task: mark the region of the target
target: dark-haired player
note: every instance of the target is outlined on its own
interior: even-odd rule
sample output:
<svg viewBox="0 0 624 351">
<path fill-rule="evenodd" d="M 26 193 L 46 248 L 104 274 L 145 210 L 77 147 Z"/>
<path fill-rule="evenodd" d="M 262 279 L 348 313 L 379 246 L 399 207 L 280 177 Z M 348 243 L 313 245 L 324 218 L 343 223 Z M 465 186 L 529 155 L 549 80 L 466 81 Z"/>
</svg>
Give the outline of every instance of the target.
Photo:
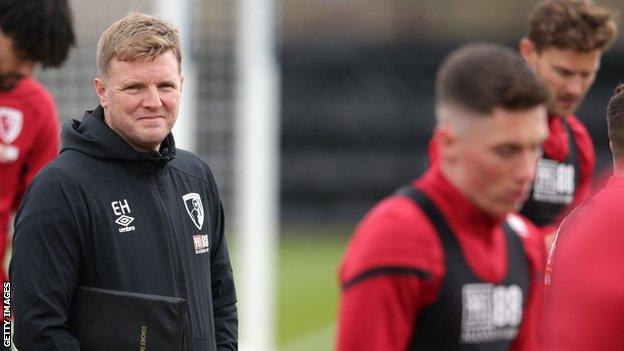
<svg viewBox="0 0 624 351">
<path fill-rule="evenodd" d="M 611 351 L 622 350 L 624 343 L 624 334 L 621 329 L 624 324 L 624 285 L 624 272 L 623 265 L 624 237 L 621 230 L 624 225 L 624 208 L 621 203 L 624 196 L 624 85 L 619 85 L 609 103 L 607 114 L 608 133 L 614 162 L 614 173 L 603 190 L 576 209 L 563 221 L 551 250 L 545 279 L 547 295 L 544 307 L 544 319 L 540 329 L 543 334 L 543 342 L 540 346 L 540 350 L 549 351 L 577 351 L 592 350 Z"/>
<path fill-rule="evenodd" d="M 574 115 L 594 81 L 599 70 L 601 56 L 614 40 L 617 30 L 616 24 L 609 12 L 587 0 L 546 0 L 538 2 L 530 16 L 527 36 L 521 39 L 519 47 L 521 55 L 548 88 L 551 98 L 548 104 L 548 119 L 549 135 L 543 146 L 543 155 L 539 162 L 531 193 L 520 212 L 538 226 L 548 246 L 561 220 L 588 196 L 595 164 L 595 154 L 591 138 L 581 121 Z M 438 161 L 437 135 L 430 142 L 429 156 L 431 165 Z"/>
<path fill-rule="evenodd" d="M 513 213 L 527 197 L 533 180 L 543 141 L 547 135 L 546 112 L 547 90 L 518 54 L 497 45 L 478 44 L 464 47 L 452 53 L 438 70 L 436 85 L 436 111 L 439 159 L 422 177 L 376 205 L 358 225 L 346 251 L 340 271 L 342 294 L 340 305 L 337 347 L 338 351 L 365 350 L 535 350 L 537 341 L 535 324 L 544 259 L 543 241 L 530 222 Z"/>
<path fill-rule="evenodd" d="M 57 112 L 52 98 L 48 91 L 32 77 L 34 66 L 39 63 L 44 67 L 59 67 L 66 60 L 70 48 L 75 41 L 70 11 L 66 0 L 1 0 L 0 5 L 0 266 L 4 259 L 8 242 L 8 228 L 11 213 L 18 207 L 22 195 L 36 173 L 46 164 L 58 154 L 59 140 L 59 133 Z M 5 270 L 0 268 L 0 279 L 7 280 Z"/>
</svg>

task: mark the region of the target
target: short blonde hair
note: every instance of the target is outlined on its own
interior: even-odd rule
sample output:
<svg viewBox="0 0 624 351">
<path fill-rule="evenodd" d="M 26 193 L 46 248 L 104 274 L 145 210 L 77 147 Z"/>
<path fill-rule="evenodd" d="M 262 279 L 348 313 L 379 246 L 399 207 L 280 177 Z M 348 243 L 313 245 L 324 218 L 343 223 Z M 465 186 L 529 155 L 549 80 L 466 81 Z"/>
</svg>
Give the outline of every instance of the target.
<svg viewBox="0 0 624 351">
<path fill-rule="evenodd" d="M 157 56 L 170 50 L 177 58 L 179 69 L 181 69 L 181 45 L 178 30 L 164 20 L 160 18 L 137 12 L 131 12 L 113 24 L 103 32 L 98 43 L 97 52 L 97 61 L 99 73 L 105 75 L 109 67 L 110 62 L 114 59 L 121 61 L 152 60 Z"/>
</svg>

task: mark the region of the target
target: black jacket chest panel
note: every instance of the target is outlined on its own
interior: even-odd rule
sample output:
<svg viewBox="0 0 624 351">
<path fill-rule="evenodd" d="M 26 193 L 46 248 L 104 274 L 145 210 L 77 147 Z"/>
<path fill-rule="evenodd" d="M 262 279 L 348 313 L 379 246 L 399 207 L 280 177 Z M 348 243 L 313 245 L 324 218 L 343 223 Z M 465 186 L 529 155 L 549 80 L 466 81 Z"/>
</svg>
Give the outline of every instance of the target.
<svg viewBox="0 0 624 351">
<path fill-rule="evenodd" d="M 211 249 L 219 229 L 220 207 L 218 196 L 206 178 L 190 174 L 175 165 L 185 162 L 182 154 L 177 159 L 158 171 L 135 172 L 113 163 L 95 163 L 83 176 L 90 179 L 90 184 L 98 184 L 97 188 L 87 201 L 87 209 L 89 226 L 83 260 L 85 269 L 81 272 L 81 285 L 160 295 L 188 298 L 192 331 L 195 339 L 201 339 L 210 344 L 214 328 L 213 318 L 201 318 L 213 314 L 211 287 Z"/>
<path fill-rule="evenodd" d="M 171 133 L 164 139 L 157 151 L 141 152 L 133 149 L 104 122 L 104 109 L 99 106 L 92 111 L 87 111 L 81 121 L 71 120 L 64 124 L 62 137 L 63 143 L 61 154 L 40 172 L 25 195 L 25 200 L 16 217 L 15 254 L 11 266 L 14 285 L 24 292 L 15 298 L 17 340 L 23 349 L 46 349 L 61 345 L 76 348 L 76 341 L 65 328 L 74 292 L 80 285 L 132 292 L 179 297 L 187 300 L 183 345 L 186 350 L 205 350 L 230 349 L 236 348 L 237 320 L 236 297 L 228 251 L 223 232 L 224 216 L 214 178 L 207 164 L 192 153 L 177 148 Z M 46 337 L 39 337 L 43 330 Z"/>
<path fill-rule="evenodd" d="M 456 237 L 435 205 L 419 190 L 409 187 L 401 190 L 402 193 L 412 198 L 427 215 L 436 229 L 443 245 L 446 271 L 437 300 L 431 305 L 422 309 L 415 323 L 413 335 L 408 350 L 473 350 L 496 351 L 509 349 L 517 334 L 521 324 L 529 286 L 529 274 L 528 263 L 520 240 L 506 222 L 504 227 L 508 256 L 508 271 L 503 280 L 495 284 L 483 281 L 476 276 L 469 267 L 462 253 Z"/>
</svg>

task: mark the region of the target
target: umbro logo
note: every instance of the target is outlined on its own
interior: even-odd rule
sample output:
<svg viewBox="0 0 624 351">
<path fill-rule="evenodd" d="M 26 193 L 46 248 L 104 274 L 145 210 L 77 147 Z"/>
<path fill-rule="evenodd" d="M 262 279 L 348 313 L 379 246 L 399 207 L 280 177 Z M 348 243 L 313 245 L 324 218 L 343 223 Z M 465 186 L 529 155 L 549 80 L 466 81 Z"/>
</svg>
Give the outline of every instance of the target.
<svg viewBox="0 0 624 351">
<path fill-rule="evenodd" d="M 134 221 L 134 218 L 129 216 L 123 215 L 118 218 L 117 219 L 115 222 L 116 223 L 123 226 L 127 226 Z"/>
<path fill-rule="evenodd" d="M 133 231 L 137 228 L 129 225 L 134 221 L 134 218 L 128 215 L 131 211 L 127 200 L 125 199 L 119 201 L 112 201 L 111 205 L 114 215 L 119 217 L 114 222 L 120 226 L 118 229 L 120 233 Z"/>
</svg>

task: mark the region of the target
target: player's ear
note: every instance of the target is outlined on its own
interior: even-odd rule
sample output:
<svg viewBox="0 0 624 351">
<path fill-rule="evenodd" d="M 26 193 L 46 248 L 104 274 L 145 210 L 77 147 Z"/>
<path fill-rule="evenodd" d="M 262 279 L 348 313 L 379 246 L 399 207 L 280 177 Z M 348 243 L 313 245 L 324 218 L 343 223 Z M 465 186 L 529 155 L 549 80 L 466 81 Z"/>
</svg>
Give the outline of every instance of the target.
<svg viewBox="0 0 624 351">
<path fill-rule="evenodd" d="M 531 66 L 535 67 L 539 52 L 534 42 L 527 37 L 523 37 L 519 43 L 519 51 L 524 60 Z"/>
<path fill-rule="evenodd" d="M 442 102 L 436 104 L 436 119 L 437 121 L 434 133 L 434 139 L 437 144 L 439 157 L 441 161 L 447 162 L 456 160 L 459 154 L 459 123 L 458 116 L 461 112 L 460 108 L 453 104 Z"/>
<path fill-rule="evenodd" d="M 609 147 L 611 151 L 612 155 L 614 152 L 613 153 L 614 148 L 613 143 L 610 141 L 609 142 Z"/>
<path fill-rule="evenodd" d="M 610 140 L 609 143 L 609 147 L 611 151 L 612 156 L 613 168 L 615 172 L 618 168 L 621 168 L 620 164 L 623 162 L 615 156 L 614 150 L 614 146 L 612 142 Z"/>
<path fill-rule="evenodd" d="M 98 77 L 94 79 L 94 89 L 99 99 L 100 103 L 100 105 L 104 108 L 106 108 L 108 103 L 106 95 L 106 88 L 107 90 L 104 80 L 100 77 Z"/>
<path fill-rule="evenodd" d="M 457 128 L 453 124 L 448 121 L 440 122 L 436 127 L 434 137 L 437 139 L 440 159 L 449 162 L 454 162 L 458 157 L 459 150 L 459 146 Z"/>
</svg>

